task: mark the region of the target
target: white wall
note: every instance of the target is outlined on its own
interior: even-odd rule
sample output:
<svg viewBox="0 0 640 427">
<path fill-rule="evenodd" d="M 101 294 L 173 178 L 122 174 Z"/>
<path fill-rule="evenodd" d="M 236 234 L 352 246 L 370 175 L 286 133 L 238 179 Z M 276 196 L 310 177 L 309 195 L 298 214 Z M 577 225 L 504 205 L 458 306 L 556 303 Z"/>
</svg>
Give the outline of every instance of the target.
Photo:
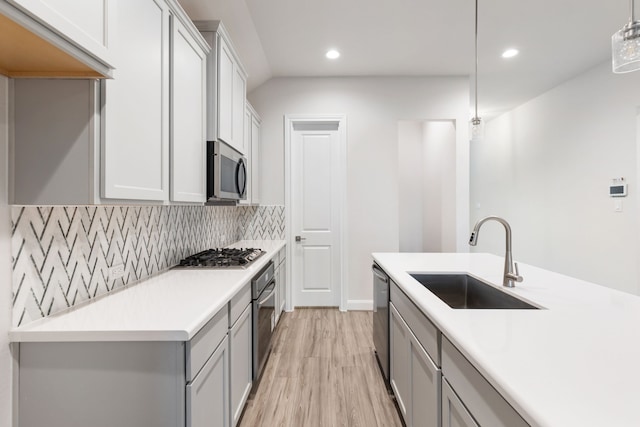
<svg viewBox="0 0 640 427">
<path fill-rule="evenodd" d="M 284 204 L 284 114 L 345 114 L 347 118 L 347 216 L 347 230 L 348 252 L 346 260 L 349 304 L 353 307 L 370 306 L 372 299 L 370 264 L 372 251 L 399 251 L 398 210 L 398 120 L 454 119 L 461 123 L 456 134 L 458 190 L 456 208 L 459 232 L 455 235 L 461 247 L 468 229 L 468 136 L 467 123 L 469 108 L 468 79 L 459 77 L 441 78 L 398 77 L 394 78 L 355 78 L 279 78 L 270 80 L 249 94 L 250 101 L 262 118 L 262 149 L 261 154 L 262 200 L 264 204 Z"/>
<path fill-rule="evenodd" d="M 10 427 L 12 412 L 12 369 L 12 358 L 9 350 L 8 333 L 11 323 L 11 299 L 12 291 L 10 245 L 10 212 L 8 204 L 8 116 L 9 112 L 8 103 L 8 79 L 0 75 L 0 255 L 0 305 L 0 427 Z"/>
<path fill-rule="evenodd" d="M 455 184 L 456 160 L 455 128 L 453 121 L 401 121 L 398 126 L 399 186 L 399 230 L 400 236 L 399 251 L 404 252 L 456 252 Z"/>
<path fill-rule="evenodd" d="M 485 140 L 471 145 L 471 221 L 492 214 L 505 217 L 513 227 L 514 259 L 632 293 L 639 292 L 638 258 L 638 201 L 636 116 L 640 98 L 640 73 L 614 75 L 606 62 L 487 123 Z M 487 224 L 483 229 L 476 250 L 504 255 L 504 232 L 498 224 Z M 613 177 L 625 177 L 629 183 L 629 196 L 624 199 L 624 212 L 614 213 L 614 202 L 608 195 L 608 185 Z"/>
<path fill-rule="evenodd" d="M 423 252 L 424 237 L 422 196 L 423 188 L 423 172 L 424 167 L 423 156 L 423 134 L 421 121 L 399 121 L 398 126 L 398 145 L 399 179 L 398 192 L 399 214 L 399 252 Z"/>
<path fill-rule="evenodd" d="M 428 121 L 423 123 L 423 156 L 424 168 L 422 197 L 423 201 L 424 220 L 423 248 L 425 252 L 456 252 L 455 193 L 455 129 L 451 121 Z"/>
</svg>

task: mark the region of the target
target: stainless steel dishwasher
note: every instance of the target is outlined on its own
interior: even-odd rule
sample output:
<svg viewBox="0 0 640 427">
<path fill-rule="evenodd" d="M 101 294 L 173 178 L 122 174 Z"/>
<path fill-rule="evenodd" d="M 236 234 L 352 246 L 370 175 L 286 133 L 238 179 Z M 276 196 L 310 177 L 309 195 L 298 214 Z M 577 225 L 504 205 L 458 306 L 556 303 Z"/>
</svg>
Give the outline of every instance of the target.
<svg viewBox="0 0 640 427">
<path fill-rule="evenodd" d="M 374 305 L 373 322 L 373 339 L 376 357 L 384 377 L 388 389 L 389 387 L 389 373 L 390 369 L 389 346 L 389 291 L 390 281 L 389 277 L 375 262 L 372 266 L 373 278 Z"/>
</svg>

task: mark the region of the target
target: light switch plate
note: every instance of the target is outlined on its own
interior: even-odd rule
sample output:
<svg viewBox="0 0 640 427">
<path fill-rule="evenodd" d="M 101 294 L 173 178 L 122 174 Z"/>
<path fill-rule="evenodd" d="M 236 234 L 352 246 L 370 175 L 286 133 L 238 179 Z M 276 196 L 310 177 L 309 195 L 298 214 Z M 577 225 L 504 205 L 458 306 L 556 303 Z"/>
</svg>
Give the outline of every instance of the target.
<svg viewBox="0 0 640 427">
<path fill-rule="evenodd" d="M 618 199 L 614 200 L 614 212 L 623 212 L 623 202 L 621 199 Z"/>
</svg>

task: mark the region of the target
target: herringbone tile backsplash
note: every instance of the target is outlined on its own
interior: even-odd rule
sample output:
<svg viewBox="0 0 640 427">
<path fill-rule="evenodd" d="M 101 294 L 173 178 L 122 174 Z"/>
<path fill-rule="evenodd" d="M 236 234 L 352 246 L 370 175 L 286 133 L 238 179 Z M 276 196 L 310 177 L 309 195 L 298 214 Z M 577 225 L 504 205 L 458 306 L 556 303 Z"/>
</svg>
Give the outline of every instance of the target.
<svg viewBox="0 0 640 427">
<path fill-rule="evenodd" d="M 285 233 L 284 206 L 238 207 L 182 206 L 109 206 L 24 207 L 13 206 L 12 211 L 13 325 L 20 325 L 60 311 L 166 270 L 175 265 L 184 257 L 205 249 L 225 246 L 241 239 L 284 239 Z M 115 280 L 109 277 L 109 267 L 123 265 L 125 275 Z"/>
</svg>

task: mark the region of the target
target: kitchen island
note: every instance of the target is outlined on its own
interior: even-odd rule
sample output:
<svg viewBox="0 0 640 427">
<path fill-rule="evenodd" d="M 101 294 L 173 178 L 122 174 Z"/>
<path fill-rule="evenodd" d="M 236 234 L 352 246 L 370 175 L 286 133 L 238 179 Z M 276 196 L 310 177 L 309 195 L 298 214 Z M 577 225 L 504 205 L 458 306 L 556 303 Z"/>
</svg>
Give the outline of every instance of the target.
<svg viewBox="0 0 640 427">
<path fill-rule="evenodd" d="M 525 281 L 510 289 L 501 286 L 504 263 L 503 257 L 485 254 L 374 253 L 373 258 L 399 288 L 442 334 L 442 342 L 449 341 L 528 424 L 534 426 L 640 426 L 640 412 L 636 409 L 640 394 L 640 371 L 637 367 L 640 360 L 640 297 L 520 263 L 520 272 Z M 408 273 L 468 273 L 493 285 L 503 291 L 540 308 L 536 310 L 453 309 L 429 291 Z"/>
</svg>

